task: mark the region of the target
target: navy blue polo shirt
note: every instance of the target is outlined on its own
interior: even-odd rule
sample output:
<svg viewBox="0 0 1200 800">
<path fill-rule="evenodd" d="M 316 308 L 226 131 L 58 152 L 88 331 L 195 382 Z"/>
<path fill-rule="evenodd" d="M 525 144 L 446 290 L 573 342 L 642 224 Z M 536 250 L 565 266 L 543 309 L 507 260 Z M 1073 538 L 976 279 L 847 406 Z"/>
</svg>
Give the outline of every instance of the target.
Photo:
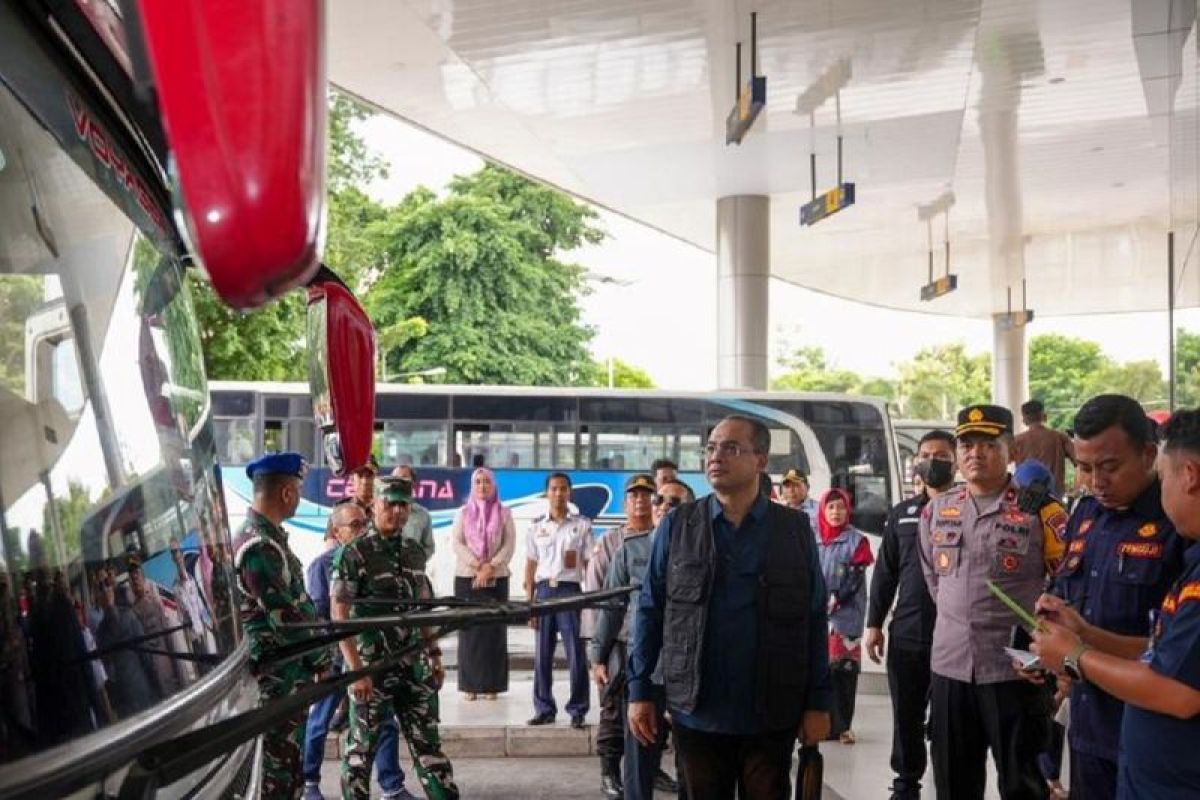
<svg viewBox="0 0 1200 800">
<path fill-rule="evenodd" d="M 1183 570 L 1183 555 L 1187 542 L 1179 536 L 1161 506 L 1161 485 L 1156 478 L 1126 509 L 1107 509 L 1091 496 L 1082 499 L 1072 515 L 1065 532 L 1066 550 L 1055 580 L 1054 593 L 1068 600 L 1090 624 L 1126 636 L 1150 636 L 1150 613 L 1160 606 L 1166 593 Z M 1076 682 L 1071 693 L 1071 724 L 1069 731 L 1071 749 L 1116 763 L 1124 703 L 1088 682 Z"/>
<path fill-rule="evenodd" d="M 1121 752 L 1118 797 L 1127 800 L 1172 800 L 1200 795 L 1200 760 L 1196 746 L 1200 739 L 1200 716 L 1184 720 L 1127 704 L 1121 731 Z M 1200 547 L 1190 547 L 1185 556 L 1185 571 L 1163 602 L 1148 652 L 1143 658 L 1154 672 L 1200 691 Z"/>
<path fill-rule="evenodd" d="M 739 735 L 764 732 L 756 711 L 756 646 L 757 625 L 756 594 L 765 561 L 768 535 L 767 519 L 768 499 L 759 497 L 737 530 L 725 517 L 717 498 L 711 495 L 700 502 L 707 502 L 713 525 L 716 564 L 701 660 L 701 681 L 696 707 L 691 715 L 672 710 L 673 719 L 688 728 L 710 732 Z M 630 701 L 653 699 L 651 677 L 661 649 L 670 540 L 670 523 L 674 510 L 655 529 L 648 574 L 637 600 L 628 688 Z M 809 619 L 809 673 L 811 677 L 807 710 L 829 710 L 831 693 L 828 670 L 826 593 L 815 548 L 808 548 L 812 589 Z"/>
</svg>

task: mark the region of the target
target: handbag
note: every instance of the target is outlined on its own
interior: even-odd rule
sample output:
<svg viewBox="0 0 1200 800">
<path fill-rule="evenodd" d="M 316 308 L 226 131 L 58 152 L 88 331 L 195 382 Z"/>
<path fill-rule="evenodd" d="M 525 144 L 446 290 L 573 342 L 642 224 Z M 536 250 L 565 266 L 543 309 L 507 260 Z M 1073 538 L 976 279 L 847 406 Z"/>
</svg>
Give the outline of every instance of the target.
<svg viewBox="0 0 1200 800">
<path fill-rule="evenodd" d="M 795 800 L 821 800 L 823 788 L 823 758 L 817 745 L 801 746 L 799 750 L 798 764 L 794 796 Z"/>
</svg>

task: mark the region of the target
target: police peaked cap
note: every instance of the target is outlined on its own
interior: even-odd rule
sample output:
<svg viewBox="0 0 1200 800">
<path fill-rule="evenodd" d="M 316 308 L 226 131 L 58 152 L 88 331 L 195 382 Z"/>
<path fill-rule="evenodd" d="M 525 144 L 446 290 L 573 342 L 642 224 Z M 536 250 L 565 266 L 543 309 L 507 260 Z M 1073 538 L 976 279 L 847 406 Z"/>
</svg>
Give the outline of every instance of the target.
<svg viewBox="0 0 1200 800">
<path fill-rule="evenodd" d="M 307 465 L 305 459 L 297 452 L 270 452 L 247 464 L 245 470 L 248 477 L 252 480 L 258 476 L 274 474 L 287 475 L 302 479 L 306 475 Z"/>
<path fill-rule="evenodd" d="M 626 481 L 624 489 L 625 493 L 638 490 L 643 490 L 651 492 L 655 492 L 657 488 L 652 477 L 648 474 L 635 474 Z"/>
<path fill-rule="evenodd" d="M 804 472 L 795 468 L 791 468 L 786 471 L 781 480 L 781 484 L 798 483 L 808 484 L 808 478 Z"/>
<path fill-rule="evenodd" d="M 973 434 L 979 434 L 990 437 L 998 437 L 1006 433 L 1011 435 L 1013 431 L 1013 415 L 1008 409 L 997 405 L 979 404 L 966 407 L 958 412 L 955 436 L 960 437 Z"/>
</svg>

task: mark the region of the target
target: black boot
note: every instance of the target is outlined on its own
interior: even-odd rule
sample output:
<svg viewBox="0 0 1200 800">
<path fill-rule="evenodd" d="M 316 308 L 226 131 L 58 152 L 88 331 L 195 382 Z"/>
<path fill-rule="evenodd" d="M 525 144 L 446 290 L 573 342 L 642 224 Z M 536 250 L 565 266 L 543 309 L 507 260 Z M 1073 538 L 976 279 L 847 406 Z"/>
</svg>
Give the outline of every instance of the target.
<svg viewBox="0 0 1200 800">
<path fill-rule="evenodd" d="M 619 759 L 605 758 L 601 762 L 601 777 L 602 791 L 606 800 L 623 800 L 624 796 Z"/>
</svg>

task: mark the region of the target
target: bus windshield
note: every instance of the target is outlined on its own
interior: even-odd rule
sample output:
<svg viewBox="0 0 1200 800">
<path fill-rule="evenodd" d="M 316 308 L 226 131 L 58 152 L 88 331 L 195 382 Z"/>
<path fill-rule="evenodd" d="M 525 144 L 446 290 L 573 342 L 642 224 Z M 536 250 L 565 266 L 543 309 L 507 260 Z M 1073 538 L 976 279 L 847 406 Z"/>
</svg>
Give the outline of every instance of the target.
<svg viewBox="0 0 1200 800">
<path fill-rule="evenodd" d="M 22 76 L 42 83 L 18 100 L 9 86 L 0 83 L 0 298 L 5 333 L 0 338 L 0 731 L 0 763 L 38 761 L 47 748 L 108 742 L 159 706 L 186 692 L 237 647 L 239 636 L 227 569 L 227 534 L 198 330 L 167 218 L 151 201 L 131 156 L 121 148 L 102 116 L 51 70 L 31 67 Z"/>
</svg>

